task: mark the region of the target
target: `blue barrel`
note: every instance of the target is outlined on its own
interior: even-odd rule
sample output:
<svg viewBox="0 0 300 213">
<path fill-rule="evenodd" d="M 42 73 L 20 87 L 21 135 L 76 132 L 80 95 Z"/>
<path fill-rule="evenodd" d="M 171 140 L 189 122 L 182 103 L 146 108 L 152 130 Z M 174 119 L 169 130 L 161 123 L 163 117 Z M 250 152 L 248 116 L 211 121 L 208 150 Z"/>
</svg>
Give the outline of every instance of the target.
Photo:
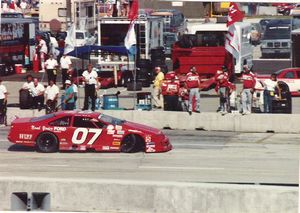
<svg viewBox="0 0 300 213">
<path fill-rule="evenodd" d="M 103 109 L 114 109 L 119 108 L 119 100 L 117 95 L 103 95 Z"/>
<path fill-rule="evenodd" d="M 137 93 L 137 103 L 136 108 L 139 110 L 151 110 L 152 108 L 152 104 L 151 99 L 152 101 L 151 94 L 150 92 L 139 92 L 141 93 Z"/>
</svg>

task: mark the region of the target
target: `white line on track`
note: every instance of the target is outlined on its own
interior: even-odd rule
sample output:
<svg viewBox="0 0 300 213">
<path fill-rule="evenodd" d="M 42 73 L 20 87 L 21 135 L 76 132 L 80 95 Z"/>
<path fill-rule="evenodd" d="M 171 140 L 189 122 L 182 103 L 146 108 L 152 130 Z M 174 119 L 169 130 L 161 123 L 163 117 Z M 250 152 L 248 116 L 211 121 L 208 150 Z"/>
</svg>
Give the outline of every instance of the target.
<svg viewBox="0 0 300 213">
<path fill-rule="evenodd" d="M 223 170 L 226 168 L 213 167 L 207 168 L 209 167 L 169 167 L 165 166 L 167 167 L 153 166 L 139 166 L 140 169 L 162 169 L 166 170 L 164 169 L 177 170 Z"/>
</svg>

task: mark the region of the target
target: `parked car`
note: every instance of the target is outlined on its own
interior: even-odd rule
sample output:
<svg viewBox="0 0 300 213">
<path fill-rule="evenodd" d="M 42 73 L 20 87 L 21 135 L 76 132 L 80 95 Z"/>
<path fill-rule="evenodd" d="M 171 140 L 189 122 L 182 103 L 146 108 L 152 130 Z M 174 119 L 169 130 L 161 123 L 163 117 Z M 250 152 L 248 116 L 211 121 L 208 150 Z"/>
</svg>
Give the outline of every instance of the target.
<svg viewBox="0 0 300 213">
<path fill-rule="evenodd" d="M 277 76 L 277 80 L 280 81 L 281 81 L 287 84 L 289 88 L 289 90 L 292 96 L 300 96 L 300 68 L 287 68 L 275 72 L 275 73 Z M 270 78 L 270 75 L 258 75 L 257 78 L 263 82 L 265 80 Z"/>
<path fill-rule="evenodd" d="M 281 3 L 277 5 L 277 12 L 280 14 L 285 15 L 287 16 L 291 14 L 291 10 L 295 8 L 295 4 L 289 3 Z"/>
<path fill-rule="evenodd" d="M 18 118 L 12 121 L 11 127 L 8 136 L 8 140 L 13 143 L 31 147 L 35 147 L 38 151 L 47 153 L 50 152 L 56 152 L 60 150 L 71 151 L 84 151 L 88 150 L 118 152 L 124 152 L 126 153 L 142 151 L 147 153 L 154 152 L 167 152 L 173 148 L 168 138 L 159 130 L 154 128 L 139 124 L 115 118 L 98 112 L 82 111 L 62 111 L 38 117 Z"/>
<path fill-rule="evenodd" d="M 262 58 L 274 57 L 278 58 L 279 57 L 290 57 L 291 47 L 291 20 L 289 19 L 273 19 L 275 20 L 270 20 L 266 27 L 263 37 L 261 41 L 261 48 Z"/>
</svg>

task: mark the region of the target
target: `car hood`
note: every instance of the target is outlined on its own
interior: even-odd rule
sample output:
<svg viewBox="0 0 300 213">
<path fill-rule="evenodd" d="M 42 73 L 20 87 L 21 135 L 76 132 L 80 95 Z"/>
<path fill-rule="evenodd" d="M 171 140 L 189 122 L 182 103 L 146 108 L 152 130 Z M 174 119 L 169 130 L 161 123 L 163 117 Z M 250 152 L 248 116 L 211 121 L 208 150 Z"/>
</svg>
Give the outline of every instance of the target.
<svg viewBox="0 0 300 213">
<path fill-rule="evenodd" d="M 124 126 L 129 130 L 136 130 L 146 132 L 152 134 L 162 134 L 162 132 L 158 129 L 151 127 L 145 125 L 132 122 L 130 122 L 126 121 L 123 125 Z"/>
</svg>

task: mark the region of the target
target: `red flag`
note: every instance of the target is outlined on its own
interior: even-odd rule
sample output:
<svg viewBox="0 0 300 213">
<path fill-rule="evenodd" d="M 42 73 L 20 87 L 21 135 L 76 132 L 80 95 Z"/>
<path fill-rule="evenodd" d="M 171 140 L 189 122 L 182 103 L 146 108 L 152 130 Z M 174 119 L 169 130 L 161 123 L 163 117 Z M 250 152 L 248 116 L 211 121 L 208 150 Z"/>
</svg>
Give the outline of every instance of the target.
<svg viewBox="0 0 300 213">
<path fill-rule="evenodd" d="M 132 20 L 131 21 L 131 22 L 138 18 L 139 12 L 138 14 L 139 5 L 138 0 L 133 0 L 133 1 L 128 14 L 128 19 Z"/>
<path fill-rule="evenodd" d="M 227 27 L 243 19 L 244 18 L 244 14 L 240 11 L 237 4 L 236 3 L 230 2 L 230 4 L 228 14 Z"/>
</svg>

